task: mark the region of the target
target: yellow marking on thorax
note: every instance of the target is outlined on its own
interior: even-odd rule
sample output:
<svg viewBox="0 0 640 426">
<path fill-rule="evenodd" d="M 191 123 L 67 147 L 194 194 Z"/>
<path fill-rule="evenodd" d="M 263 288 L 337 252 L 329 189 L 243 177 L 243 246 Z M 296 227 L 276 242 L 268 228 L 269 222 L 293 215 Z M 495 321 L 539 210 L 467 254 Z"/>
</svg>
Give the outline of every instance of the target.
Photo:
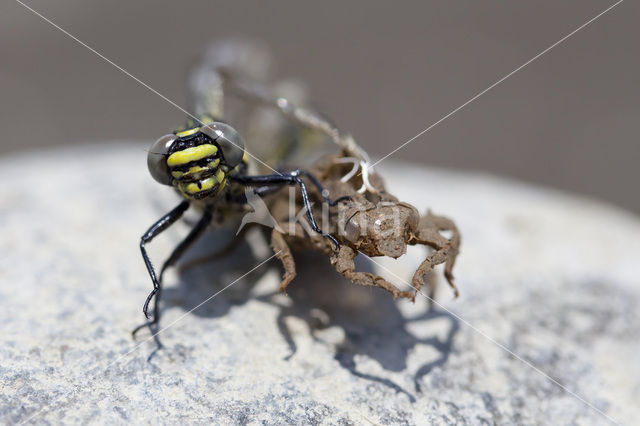
<svg viewBox="0 0 640 426">
<path fill-rule="evenodd" d="M 206 191 L 214 187 L 218 182 L 215 177 L 211 177 L 201 181 L 199 186 L 198 183 L 191 183 L 187 184 L 184 188 L 187 193 L 192 195 L 202 191 Z"/>
<path fill-rule="evenodd" d="M 219 188 L 218 193 L 223 189 L 226 182 L 226 175 L 223 171 L 219 169 L 215 175 L 201 181 L 199 183 L 195 182 L 189 183 L 185 185 L 181 185 L 182 191 L 188 195 L 192 195 L 209 190 L 217 184 L 221 184 Z"/>
<path fill-rule="evenodd" d="M 199 121 L 204 125 L 207 125 L 212 123 L 215 121 L 212 117 L 205 115 L 206 116 L 202 116 Z"/>
<path fill-rule="evenodd" d="M 171 173 L 174 178 L 179 179 L 185 176 L 189 176 L 194 175 L 208 171 L 212 169 L 216 169 L 220 163 L 220 159 L 218 158 L 208 163 L 206 166 L 195 166 L 191 167 L 188 171 L 184 172 L 178 171 L 172 171 Z"/>
<path fill-rule="evenodd" d="M 192 135 L 198 132 L 200 128 L 198 127 L 190 129 L 189 129 L 175 133 L 177 137 L 181 138 L 184 137 Z"/>
<path fill-rule="evenodd" d="M 226 178 L 226 175 L 224 171 L 220 169 L 219 169 L 216 174 L 216 179 L 217 177 L 218 182 L 222 183 Z"/>
<path fill-rule="evenodd" d="M 220 185 L 216 195 L 221 193 L 225 187 L 226 183 L 226 174 L 225 176 L 221 182 L 220 181 Z"/>
<path fill-rule="evenodd" d="M 215 155 L 218 150 L 217 146 L 210 144 L 204 144 L 198 146 L 187 148 L 181 151 L 178 151 L 169 156 L 167 160 L 167 165 L 171 167 L 183 165 L 193 161 L 196 161 Z"/>
</svg>

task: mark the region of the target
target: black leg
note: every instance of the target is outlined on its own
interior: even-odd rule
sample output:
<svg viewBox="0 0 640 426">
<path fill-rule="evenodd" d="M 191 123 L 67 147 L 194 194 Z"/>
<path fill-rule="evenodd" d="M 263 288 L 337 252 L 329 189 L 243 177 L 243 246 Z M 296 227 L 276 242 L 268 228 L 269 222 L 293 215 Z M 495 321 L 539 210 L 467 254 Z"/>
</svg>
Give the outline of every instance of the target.
<svg viewBox="0 0 640 426">
<path fill-rule="evenodd" d="M 145 326 L 150 326 L 158 323 L 160 316 L 159 306 L 161 297 L 163 275 L 167 268 L 174 265 L 203 233 L 211 222 L 212 218 L 212 214 L 210 210 L 206 210 L 199 222 L 194 227 L 181 243 L 175 248 L 167 260 L 164 262 L 157 280 L 159 284 L 155 295 L 153 319 L 150 321 L 137 327 L 133 332 L 134 334 Z M 149 299 L 145 305 L 146 307 L 148 305 Z"/>
<path fill-rule="evenodd" d="M 142 237 L 140 243 L 140 247 L 143 259 L 147 268 L 150 277 L 153 283 L 153 289 L 148 296 L 143 307 L 143 312 L 148 319 L 148 305 L 151 300 L 160 290 L 160 284 L 153 266 L 147 253 L 145 245 L 152 240 L 158 235 L 168 228 L 180 218 L 189 207 L 189 201 L 183 201 L 183 202 L 152 225 Z"/>
<path fill-rule="evenodd" d="M 300 175 L 311 177 L 311 181 L 318 189 L 321 193 L 323 197 L 330 205 L 334 205 L 347 197 L 343 197 L 334 201 L 329 198 L 318 180 L 309 173 L 305 171 L 295 170 L 287 174 L 278 174 L 255 176 L 233 176 L 232 179 L 244 185 L 252 187 L 256 186 L 260 187 L 280 185 L 298 185 L 301 191 L 307 218 L 313 230 L 332 241 L 337 250 L 339 246 L 338 241 L 331 235 L 322 231 L 318 226 L 316 222 L 312 211 L 307 188 Z"/>
<path fill-rule="evenodd" d="M 212 221 L 212 212 L 206 209 L 203 216 L 181 243 L 177 246 L 163 265 L 159 277 L 159 282 L 162 283 L 163 275 L 166 269 L 174 265 L 195 242 L 203 233 Z"/>
<path fill-rule="evenodd" d="M 330 206 L 336 206 L 339 202 L 344 201 L 350 200 L 353 198 L 349 195 L 340 197 L 334 200 L 330 199 L 328 192 L 322 185 L 315 176 L 307 171 L 303 170 L 295 170 L 299 175 L 303 175 L 307 177 L 317 189 L 323 198 Z"/>
</svg>

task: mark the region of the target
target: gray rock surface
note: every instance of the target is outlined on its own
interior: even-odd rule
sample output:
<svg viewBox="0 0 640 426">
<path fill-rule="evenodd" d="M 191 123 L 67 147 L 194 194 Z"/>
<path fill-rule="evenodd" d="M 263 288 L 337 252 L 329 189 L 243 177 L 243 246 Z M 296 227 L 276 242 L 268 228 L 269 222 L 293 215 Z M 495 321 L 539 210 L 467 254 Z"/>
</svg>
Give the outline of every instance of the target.
<svg viewBox="0 0 640 426">
<path fill-rule="evenodd" d="M 260 250 L 243 247 L 231 258 L 167 277 L 161 350 L 148 360 L 156 345 L 145 331 L 134 341 L 129 332 L 142 321 L 141 306 L 151 286 L 137 248 L 140 233 L 178 201 L 173 193 L 153 182 L 146 172 L 145 145 L 130 143 L 105 144 L 103 149 L 79 148 L 21 154 L 0 160 L 0 422 L 120 424 L 130 423 L 313 424 L 608 424 L 605 414 L 623 424 L 634 424 L 640 417 L 640 306 L 640 220 L 631 214 L 597 202 L 484 175 L 428 170 L 386 162 L 379 168 L 391 191 L 405 200 L 456 219 L 464 238 L 456 274 L 461 297 L 454 301 L 446 285 L 440 285 L 439 301 L 444 306 L 427 313 L 426 301 L 395 302 L 379 289 L 358 288 L 337 278 L 322 257 L 298 254 L 300 276 L 292 283 L 290 297 L 275 295 L 281 267 L 275 260 L 242 277 L 264 258 Z M 152 243 L 151 255 L 158 264 L 188 228 L 183 222 Z M 418 249 L 397 261 L 383 261 L 384 265 L 407 280 L 424 254 Z M 229 231 L 212 232 L 194 251 L 203 253 L 230 236 Z M 192 308 L 216 293 L 214 298 L 191 313 Z M 378 267 L 363 261 L 361 267 Z"/>
</svg>

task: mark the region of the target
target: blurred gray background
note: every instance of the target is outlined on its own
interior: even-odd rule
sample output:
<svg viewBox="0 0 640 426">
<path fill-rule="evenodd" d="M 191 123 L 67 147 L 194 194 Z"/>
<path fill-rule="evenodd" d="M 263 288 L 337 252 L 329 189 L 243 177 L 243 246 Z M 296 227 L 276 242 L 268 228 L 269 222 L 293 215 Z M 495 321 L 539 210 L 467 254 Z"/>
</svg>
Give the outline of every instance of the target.
<svg viewBox="0 0 640 426">
<path fill-rule="evenodd" d="M 26 3 L 177 103 L 184 105 L 186 71 L 211 39 L 236 35 L 255 37 L 269 43 L 279 63 L 278 77 L 298 77 L 309 84 L 315 103 L 378 158 L 400 145 L 614 3 L 602 0 L 466 1 L 383 2 L 379 1 L 253 1 L 66 1 L 25 0 Z M 427 165 L 467 170 L 481 170 L 598 197 L 640 212 L 637 126 L 640 119 L 640 60 L 638 56 L 640 4 L 628 0 L 392 156 Z M 121 139 L 154 139 L 183 122 L 184 114 L 57 30 L 13 0 L 5 0 L 0 6 L 0 124 L 3 133 L 0 154 L 41 147 Z"/>
</svg>

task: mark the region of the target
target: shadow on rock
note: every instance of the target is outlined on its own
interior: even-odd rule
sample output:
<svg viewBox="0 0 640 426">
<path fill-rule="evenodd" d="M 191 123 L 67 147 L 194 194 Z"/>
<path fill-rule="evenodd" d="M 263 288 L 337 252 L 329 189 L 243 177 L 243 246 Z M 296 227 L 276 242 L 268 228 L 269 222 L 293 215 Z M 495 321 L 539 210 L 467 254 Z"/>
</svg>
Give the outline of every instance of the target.
<svg viewBox="0 0 640 426">
<path fill-rule="evenodd" d="M 414 317 L 405 317 L 389 294 L 379 289 L 360 287 L 339 276 L 329 264 L 328 259 L 317 253 L 293 253 L 296 260 L 298 275 L 288 288 L 289 301 L 277 292 L 256 296 L 252 292 L 256 278 L 275 265 L 280 268 L 279 262 L 274 260 L 257 269 L 222 292 L 211 301 L 194 310 L 195 315 L 215 318 L 223 316 L 234 306 L 241 305 L 253 299 L 279 307 L 277 325 L 290 350 L 289 359 L 295 355 L 297 348 L 294 338 L 286 325 L 287 317 L 297 317 L 307 324 L 310 335 L 316 340 L 324 342 L 320 336 L 323 330 L 336 326 L 344 331 L 344 339 L 334 344 L 335 358 L 341 366 L 357 377 L 380 383 L 408 396 L 413 403 L 415 397 L 389 379 L 358 371 L 356 357 L 364 356 L 374 360 L 386 371 L 401 372 L 407 369 L 407 359 L 412 350 L 420 345 L 429 345 L 437 354 L 436 358 L 420 366 L 414 375 L 415 390 L 420 393 L 419 381 L 435 367 L 445 364 L 452 350 L 453 339 L 459 328 L 459 323 L 450 313 L 425 307 Z M 189 310 L 206 300 L 258 264 L 247 244 L 243 243 L 230 255 L 218 260 L 187 269 L 181 273 L 179 285 L 164 290 L 164 309 L 174 306 Z M 408 330 L 411 323 L 432 322 L 438 321 L 438 331 L 427 337 L 417 337 Z M 201 244 L 210 248 L 194 247 L 193 253 L 211 252 L 211 242 L 206 240 Z M 361 270 L 367 269 L 359 264 Z"/>
<path fill-rule="evenodd" d="M 177 267 L 169 269 L 168 278 L 174 273 L 178 273 L 178 284 L 166 286 L 172 279 L 165 279 L 161 289 L 160 324 L 146 324 L 157 345 L 148 358 L 149 362 L 164 348 L 158 332 L 162 330 L 164 312 L 173 307 L 178 307 L 191 314 L 213 318 L 221 317 L 227 314 L 231 307 L 244 304 L 250 297 L 251 290 L 258 277 L 270 267 L 269 261 L 262 266 L 247 243 L 240 239 L 236 240 L 233 232 L 228 229 L 217 229 L 204 235 L 186 254 Z M 241 242 L 228 255 L 220 256 L 214 260 L 193 263 L 202 257 L 203 253 L 222 253 L 232 240 Z M 144 323 L 134 330 L 144 328 Z"/>
<path fill-rule="evenodd" d="M 453 340 L 459 328 L 458 320 L 447 312 L 426 307 L 417 315 L 408 318 L 403 315 L 397 304 L 389 294 L 379 289 L 360 287 L 337 275 L 324 259 L 311 254 L 295 254 L 299 274 L 289 287 L 289 296 L 294 302 L 285 306 L 276 302 L 277 295 L 266 296 L 260 299 L 279 305 L 278 326 L 291 351 L 287 358 L 295 356 L 296 344 L 285 323 L 286 317 L 293 316 L 305 320 L 311 334 L 318 341 L 318 333 L 327 328 L 337 326 L 345 332 L 343 341 L 335 345 L 335 358 L 341 366 L 356 376 L 383 384 L 409 396 L 411 400 L 416 400 L 410 393 L 388 379 L 359 371 L 355 357 L 363 355 L 378 362 L 383 369 L 392 372 L 401 372 L 407 369 L 407 359 L 411 351 L 418 345 L 429 345 L 438 353 L 437 358 L 420 366 L 414 376 L 415 389 L 420 392 L 419 381 L 434 368 L 444 364 L 452 350 Z M 407 329 L 410 323 L 430 322 L 443 318 L 446 325 L 437 331 L 444 331 L 444 338 L 433 336 L 418 338 Z M 360 270 L 366 269 L 360 265 Z"/>
</svg>

